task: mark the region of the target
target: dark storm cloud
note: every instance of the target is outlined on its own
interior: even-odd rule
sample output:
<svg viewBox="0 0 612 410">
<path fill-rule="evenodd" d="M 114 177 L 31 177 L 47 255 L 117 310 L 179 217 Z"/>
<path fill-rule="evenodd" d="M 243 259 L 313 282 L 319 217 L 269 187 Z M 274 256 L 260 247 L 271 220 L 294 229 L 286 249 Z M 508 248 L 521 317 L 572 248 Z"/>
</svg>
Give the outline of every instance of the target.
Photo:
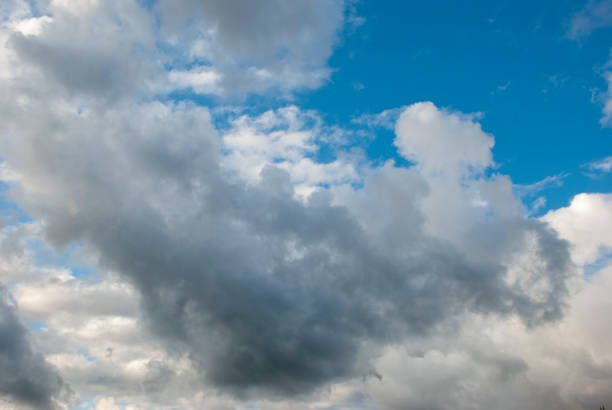
<svg viewBox="0 0 612 410">
<path fill-rule="evenodd" d="M 68 393 L 67 387 L 55 370 L 45 360 L 42 355 L 34 351 L 30 342 L 28 332 L 18 319 L 14 305 L 10 301 L 10 297 L 4 286 L 0 284 L 0 396 L 8 396 L 9 400 L 21 405 L 26 405 L 38 409 L 55 409 L 53 399 Z"/>
<path fill-rule="evenodd" d="M 14 197 L 31 215 L 45 217 L 48 238 L 59 246 L 82 240 L 99 251 L 102 266 L 118 270 L 142 292 L 144 313 L 152 331 L 172 349 L 189 354 L 210 384 L 240 395 L 255 392 L 283 395 L 301 394 L 336 379 L 373 374 L 365 344 L 378 345 L 400 340 L 407 335 L 425 334 L 434 326 L 468 311 L 498 314 L 516 314 L 531 325 L 560 317 L 566 278 L 570 269 L 567 246 L 544 224 L 519 217 L 489 221 L 481 258 L 468 258 L 450 243 L 425 235 L 419 204 L 427 192 L 427 182 L 414 170 L 403 170 L 397 183 L 383 183 L 392 176 L 383 174 L 377 182 L 369 180 L 348 206 L 333 205 L 325 193 L 315 195 L 305 204 L 293 198 L 287 173 L 274 167 L 263 170 L 261 183 L 252 187 L 227 176 L 218 166 L 219 142 L 206 110 L 155 103 L 80 116 L 76 114 L 63 116 L 60 122 L 46 107 L 33 103 L 25 110 L 16 112 L 9 124 L 29 123 L 27 129 L 12 129 L 20 138 L 2 142 L 9 163 L 21 173 L 24 191 L 14 191 Z M 490 256 L 519 253 L 534 250 L 542 264 L 537 274 L 549 283 L 542 295 L 533 296 L 519 286 L 504 280 L 509 264 Z M 373 198 L 382 204 L 388 198 L 405 198 L 389 202 L 402 216 L 382 226 L 373 225 L 383 217 Z"/>
</svg>

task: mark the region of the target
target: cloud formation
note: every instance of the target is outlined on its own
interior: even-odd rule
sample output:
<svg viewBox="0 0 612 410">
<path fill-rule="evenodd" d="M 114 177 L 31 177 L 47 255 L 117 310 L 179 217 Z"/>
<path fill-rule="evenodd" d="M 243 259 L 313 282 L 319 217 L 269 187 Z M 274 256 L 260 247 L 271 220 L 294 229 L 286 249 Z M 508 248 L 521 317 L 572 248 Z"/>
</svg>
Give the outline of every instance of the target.
<svg viewBox="0 0 612 410">
<path fill-rule="evenodd" d="M 6 288 L 2 285 L 0 289 L 0 403 L 4 402 L 8 405 L 14 404 L 39 409 L 52 409 L 59 408 L 57 400 L 66 398 L 70 391 L 52 366 L 48 364 L 40 353 L 35 352 L 30 342 L 27 330 L 17 317 L 16 308 Z"/>
<path fill-rule="evenodd" d="M 11 130 L 4 135 L 20 135 L 3 141 L 8 163 L 21 177 L 14 197 L 30 214 L 44 219 L 47 238 L 58 247 L 81 240 L 99 252 L 99 265 L 119 272 L 138 288 L 151 329 L 173 349 L 188 352 L 210 384 L 242 394 L 262 390 L 272 394 L 289 395 L 304 392 L 334 380 L 373 373 L 364 344 L 397 342 L 408 334 L 425 334 L 434 326 L 464 311 L 517 315 L 530 325 L 560 318 L 566 278 L 571 268 L 565 243 L 542 223 L 525 219 L 518 213 L 498 206 L 496 196 L 511 195 L 504 183 L 471 175 L 471 167 L 488 165 L 490 141 L 471 120 L 437 110 L 431 103 L 408 107 L 398 125 L 398 138 L 412 158 L 428 170 L 432 160 L 403 120 L 424 106 L 443 123 L 416 119 L 422 138 L 439 139 L 439 153 L 453 158 L 448 176 L 435 165 L 432 178 L 416 169 L 383 168 L 364 180 L 364 190 L 346 194 L 341 205 L 324 192 L 314 193 L 305 203 L 295 198 L 289 173 L 273 166 L 264 167 L 255 186 L 226 176 L 219 165 L 221 144 L 204 108 L 156 103 L 85 113 L 53 113 L 45 106 L 33 103 L 12 113 Z M 466 217 L 462 230 L 472 231 L 468 240 L 439 226 L 437 195 L 452 195 L 459 206 L 449 215 Z M 370 198 L 380 201 L 403 194 L 405 200 L 389 202 L 389 216 L 397 213 L 397 220 L 381 225 Z M 469 145 L 484 139 L 479 151 L 456 157 L 455 138 Z M 479 207 L 490 210 L 481 214 L 487 224 L 479 223 Z M 470 203 L 477 199 L 488 201 L 486 206 Z M 457 134 L 443 124 L 463 130 Z"/>
<path fill-rule="evenodd" d="M 595 30 L 612 25 L 612 2 L 609 0 L 589 0 L 584 8 L 575 13 L 570 22 L 568 28 L 566 35 L 571 39 L 578 40 L 589 35 Z"/>
<path fill-rule="evenodd" d="M 77 2 L 60 0 L 29 2 L 17 0 L 0 10 L 0 17 L 5 29 L 1 39 L 4 44 L 3 72 L 16 73 L 13 64 L 19 63 L 23 87 L 29 87 L 40 81 L 50 82 L 44 91 L 77 99 L 83 104 L 92 103 L 91 99 L 115 100 L 130 95 L 150 96 L 183 91 L 241 99 L 252 93 L 265 93 L 271 89 L 289 98 L 295 90 L 318 88 L 333 74 L 326 62 L 341 36 L 348 15 L 347 2 L 340 0 L 321 0 L 315 6 L 310 2 L 293 2 L 290 6 L 274 0 L 255 3 L 247 1 L 221 2 L 214 1 L 202 2 L 184 0 L 173 2 L 160 1 L 147 8 L 135 1 L 91 1 Z"/>
<path fill-rule="evenodd" d="M 23 317 L 49 325 L 35 337 L 49 349 L 47 357 L 85 397 L 95 397 L 98 408 L 113 408 L 120 398 L 151 403 L 151 407 L 232 408 L 252 399 L 263 408 L 326 408 L 340 403 L 351 408 L 448 408 L 475 408 L 494 399 L 510 409 L 515 398 L 527 407 L 584 407 L 606 397 L 609 365 L 593 363 L 576 346 L 565 347 L 575 355 L 566 366 L 555 351 L 550 366 L 537 359 L 536 349 L 551 348 L 547 337 L 567 336 L 571 331 L 539 331 L 560 323 L 581 330 L 583 315 L 564 316 L 568 306 L 579 307 L 607 286 L 607 270 L 578 298 L 575 289 L 576 265 L 592 262 L 594 249 L 609 243 L 604 223 L 593 243 L 575 237 L 569 227 L 595 214 L 580 214 L 581 203 L 599 207 L 598 215 L 609 209 L 609 198 L 577 197 L 570 207 L 537 219 L 526 217 L 509 177 L 494 173 L 493 136 L 481 128 L 478 115 L 447 110 L 425 101 L 362 118 L 363 124 L 395 129 L 394 145 L 408 166 L 368 164 L 357 150 L 347 151 L 344 129 L 324 125 L 323 115 L 291 105 L 257 113 L 239 109 L 221 119 L 216 111 L 169 97 L 174 90 L 226 96 L 277 89 L 287 93 L 320 86 L 332 75 L 327 61 L 344 25 L 347 3 L 339 1 L 298 2 L 287 8 L 284 2 L 157 2 L 147 8 L 134 1 L 37 1 L 43 16 L 33 16 L 27 3 L 16 0 L 2 12 L 0 67 L 0 147 L 3 177 L 11 185 L 7 196 L 38 222 L 16 224 L 0 231 L 3 279 L 10 280 Z M 64 383 L 30 347 L 15 312 L 5 299 L 6 322 L 17 338 L 6 342 L 45 380 L 33 382 L 39 393 L 28 400 L 35 405 L 50 407 Z M 86 279 L 67 269 L 40 269 L 29 241 L 32 237 L 60 252 L 81 243 L 98 277 Z M 581 396 L 560 378 L 545 379 L 560 368 L 601 381 L 590 393 Z M 17 385 L 1 382 L 5 393 L 27 399 Z M 568 241 L 589 245 L 577 252 Z M 330 152 L 324 162 L 318 157 L 325 146 Z M 608 357 L 602 342 L 600 357 Z"/>
<path fill-rule="evenodd" d="M 299 89 L 317 88 L 329 79 L 332 71 L 326 64 L 341 34 L 348 2 L 344 0 L 295 1 L 290 4 L 276 0 L 254 2 L 239 0 L 202 2 L 194 0 L 166 1 L 162 0 L 154 6 L 162 21 L 162 30 L 166 32 L 171 42 L 180 40 L 183 47 L 187 45 L 189 52 L 184 58 L 195 62 L 195 67 L 173 71 L 180 86 L 206 93 L 204 85 L 208 85 L 208 92 L 215 94 L 240 93 L 251 91 L 261 92 L 268 88 L 274 88 L 283 92 Z"/>
</svg>

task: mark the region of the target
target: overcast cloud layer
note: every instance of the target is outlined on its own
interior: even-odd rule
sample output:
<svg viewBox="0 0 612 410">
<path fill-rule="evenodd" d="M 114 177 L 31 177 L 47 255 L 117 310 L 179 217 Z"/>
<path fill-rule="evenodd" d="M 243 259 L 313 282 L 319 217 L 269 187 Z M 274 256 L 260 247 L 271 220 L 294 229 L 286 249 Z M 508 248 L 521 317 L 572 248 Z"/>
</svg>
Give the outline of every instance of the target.
<svg viewBox="0 0 612 410">
<path fill-rule="evenodd" d="M 6 195 L 34 221 L 7 221 L 1 232 L 1 279 L 18 303 L 12 302 L 3 286 L 0 313 L 0 393 L 8 402 L 50 408 L 80 404 L 101 409 L 116 409 L 121 401 L 137 408 L 333 408 L 482 408 L 494 401 L 496 408 L 591 408 L 611 399 L 612 351 L 606 342 L 612 333 L 607 323 L 594 323 L 590 311 L 609 317 L 610 268 L 596 269 L 588 282 L 583 281 L 583 267 L 603 260 L 612 244 L 612 200 L 609 195 L 581 194 L 569 206 L 532 219 L 514 191 L 510 177 L 495 173 L 494 136 L 480 126 L 479 116 L 444 109 L 431 102 L 416 103 L 360 122 L 364 134 L 384 123 L 394 128 L 394 146 L 409 166 L 370 163 L 361 151 L 347 149 L 356 132 L 323 124 L 322 114 L 289 104 L 259 114 L 236 107 L 221 110 L 172 99 L 171 93 L 186 90 L 235 102 L 255 93 L 276 93 L 289 100 L 296 91 L 322 86 L 332 74 L 327 60 L 349 24 L 358 24 L 350 3 L 339 1 L 291 2 L 160 1 L 146 7 L 135 1 L 57 0 L 29 3 L 12 0 L 0 7 L 0 178 L 10 186 Z M 69 266 L 89 266 L 94 273 L 50 266 L 49 255 L 70 254 Z M 324 144 L 334 155 L 324 164 L 312 158 Z M 42 327 L 29 333 L 17 315 Z"/>
</svg>

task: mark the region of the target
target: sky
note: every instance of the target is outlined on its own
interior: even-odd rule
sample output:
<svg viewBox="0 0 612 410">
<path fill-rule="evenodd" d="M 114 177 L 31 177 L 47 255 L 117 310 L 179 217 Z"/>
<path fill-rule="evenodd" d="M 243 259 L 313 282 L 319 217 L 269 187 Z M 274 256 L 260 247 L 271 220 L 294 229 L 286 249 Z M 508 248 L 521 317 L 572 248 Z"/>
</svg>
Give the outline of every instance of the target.
<svg viewBox="0 0 612 410">
<path fill-rule="evenodd" d="M 93 409 L 335 410 L 478 409 L 594 409 L 612 405 L 612 302 L 612 0 L 567 1 L 377 2 L 366 0 L 3 0 L 0 4 L 0 409 Z"/>
</svg>

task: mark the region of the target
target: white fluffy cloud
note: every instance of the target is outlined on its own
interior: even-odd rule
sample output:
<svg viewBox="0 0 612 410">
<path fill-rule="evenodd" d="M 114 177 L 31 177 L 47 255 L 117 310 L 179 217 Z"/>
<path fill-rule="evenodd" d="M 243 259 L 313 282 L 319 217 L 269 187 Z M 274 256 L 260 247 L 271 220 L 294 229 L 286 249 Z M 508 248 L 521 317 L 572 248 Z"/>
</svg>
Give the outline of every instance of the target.
<svg viewBox="0 0 612 410">
<path fill-rule="evenodd" d="M 493 138 L 482 131 L 480 125 L 469 116 L 464 114 L 441 111 L 430 102 L 425 102 L 412 105 L 406 108 L 400 116 L 396 126 L 397 137 L 395 144 L 403 156 L 418 163 L 425 173 L 465 172 L 470 171 L 477 173 L 492 165 L 491 149 L 494 144 Z"/>
<path fill-rule="evenodd" d="M 265 167 L 273 166 L 287 171 L 292 185 L 298 195 L 307 196 L 322 185 L 335 185 L 362 182 L 359 170 L 360 155 L 356 153 L 338 152 L 337 146 L 343 146 L 343 130 L 325 127 L 319 115 L 314 112 L 303 112 L 293 105 L 272 111 L 268 111 L 256 117 L 243 115 L 233 120 L 228 131 L 223 134 L 222 141 L 225 155 L 221 164 L 228 169 L 237 171 L 241 177 L 252 182 L 258 181 Z M 323 163 L 315 159 L 322 144 L 327 144 L 339 157 Z"/>
<path fill-rule="evenodd" d="M 550 223 L 559 233 L 562 237 L 570 241 L 572 245 L 572 254 L 575 261 L 581 265 L 595 262 L 600 258 L 609 254 L 612 249 L 612 235 L 610 235 L 610 226 L 612 226 L 612 194 L 580 194 L 573 198 L 570 206 L 549 212 L 543 219 Z"/>
</svg>

